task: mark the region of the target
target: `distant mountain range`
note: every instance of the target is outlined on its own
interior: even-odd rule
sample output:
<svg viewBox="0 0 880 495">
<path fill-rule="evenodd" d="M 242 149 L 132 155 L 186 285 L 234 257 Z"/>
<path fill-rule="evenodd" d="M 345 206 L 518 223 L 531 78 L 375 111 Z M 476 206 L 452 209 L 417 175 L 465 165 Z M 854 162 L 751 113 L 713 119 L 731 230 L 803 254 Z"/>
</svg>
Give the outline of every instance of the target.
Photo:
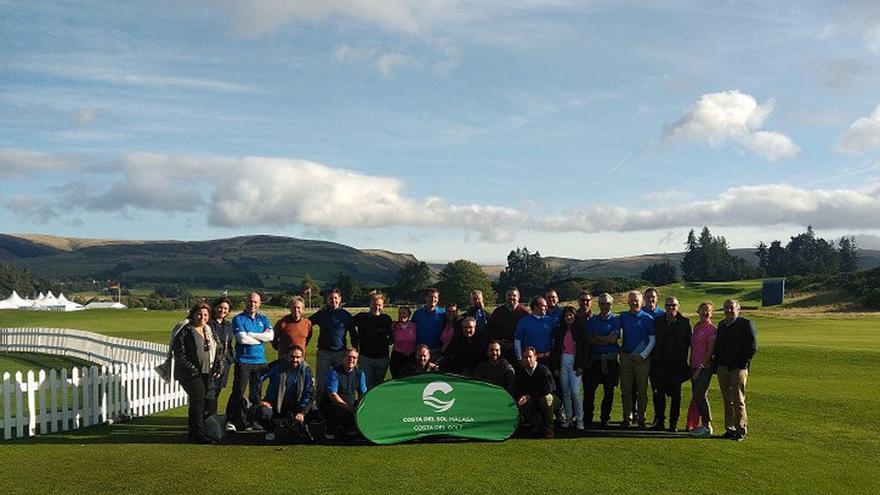
<svg viewBox="0 0 880 495">
<path fill-rule="evenodd" d="M 203 288 L 261 288 L 273 290 L 297 287 L 307 272 L 324 287 L 336 280 L 339 272 L 346 272 L 364 286 L 389 286 L 394 283 L 399 269 L 408 261 L 418 261 L 413 255 L 373 249 L 363 250 L 332 242 L 263 235 L 247 236 L 205 241 L 136 241 L 69 238 L 44 235 L 0 234 L 0 260 L 27 268 L 38 277 L 65 280 L 119 280 L 131 287 L 173 284 Z M 650 264 L 666 260 L 678 266 L 684 253 L 665 253 L 605 259 L 575 259 L 549 256 L 545 258 L 558 276 L 591 278 L 608 277 L 638 277 Z M 880 249 L 862 249 L 859 266 L 864 269 L 880 266 Z M 730 250 L 754 266 L 758 261 L 752 248 Z M 504 265 L 482 265 L 491 278 L 497 278 Z M 445 264 L 432 264 L 433 270 L 441 270 Z"/>
<path fill-rule="evenodd" d="M 280 289 L 298 285 L 307 272 L 321 285 L 334 282 L 340 272 L 348 273 L 363 285 L 386 286 L 394 283 L 398 270 L 408 261 L 417 261 L 413 256 L 380 250 L 361 250 L 331 242 L 262 235 L 203 241 L 135 241 L 80 239 L 38 235 L 0 235 L 0 260 L 28 268 L 38 277 L 63 280 L 104 279 L 120 280 L 131 286 L 151 285 L 171 283 L 204 288 L 230 287 Z"/>
</svg>

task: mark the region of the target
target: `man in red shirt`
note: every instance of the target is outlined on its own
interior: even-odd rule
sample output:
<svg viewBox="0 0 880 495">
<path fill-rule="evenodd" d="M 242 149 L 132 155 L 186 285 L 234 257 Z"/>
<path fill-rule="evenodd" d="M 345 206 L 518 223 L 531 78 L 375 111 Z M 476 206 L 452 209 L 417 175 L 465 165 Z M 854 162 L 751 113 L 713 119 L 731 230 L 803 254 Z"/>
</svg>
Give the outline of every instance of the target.
<svg viewBox="0 0 880 495">
<path fill-rule="evenodd" d="M 304 312 L 304 301 L 302 297 L 298 296 L 294 296 L 289 303 L 290 310 L 290 314 L 286 315 L 277 321 L 274 326 L 274 338 L 272 342 L 272 347 L 278 351 L 278 355 L 280 360 L 286 359 L 289 347 L 294 343 L 305 350 L 312 336 L 312 325 L 311 321 L 303 316 Z"/>
</svg>

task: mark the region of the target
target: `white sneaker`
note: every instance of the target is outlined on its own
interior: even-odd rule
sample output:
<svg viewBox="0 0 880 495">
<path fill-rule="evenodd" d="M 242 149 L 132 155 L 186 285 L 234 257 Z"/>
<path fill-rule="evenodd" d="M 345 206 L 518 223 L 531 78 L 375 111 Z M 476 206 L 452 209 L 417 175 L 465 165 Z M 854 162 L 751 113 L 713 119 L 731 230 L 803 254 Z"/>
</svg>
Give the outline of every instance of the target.
<svg viewBox="0 0 880 495">
<path fill-rule="evenodd" d="M 235 426 L 232 422 L 227 422 L 225 426 L 225 430 L 228 432 L 236 432 L 237 430 Z"/>
<path fill-rule="evenodd" d="M 584 422 L 583 420 L 579 420 L 576 422 L 576 426 L 577 430 L 584 430 L 585 428 Z"/>
<path fill-rule="evenodd" d="M 274 432 L 267 432 L 265 436 L 265 440 L 268 442 L 272 442 L 275 441 L 276 437 Z"/>
</svg>

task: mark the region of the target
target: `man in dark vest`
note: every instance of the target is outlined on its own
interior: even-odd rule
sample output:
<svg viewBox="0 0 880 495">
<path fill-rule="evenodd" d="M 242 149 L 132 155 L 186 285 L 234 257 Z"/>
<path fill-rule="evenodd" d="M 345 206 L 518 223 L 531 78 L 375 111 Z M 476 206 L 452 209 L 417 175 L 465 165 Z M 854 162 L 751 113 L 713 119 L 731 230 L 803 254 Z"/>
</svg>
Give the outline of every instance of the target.
<svg viewBox="0 0 880 495">
<path fill-rule="evenodd" d="M 365 374 L 357 367 L 359 355 L 358 351 L 354 349 L 347 349 L 344 354 L 342 363 L 330 369 L 326 377 L 325 389 L 320 406 L 320 412 L 326 418 L 325 429 L 325 439 L 334 439 L 338 429 L 343 429 L 349 437 L 356 435 L 355 424 L 355 418 L 356 404 L 367 391 Z"/>
</svg>

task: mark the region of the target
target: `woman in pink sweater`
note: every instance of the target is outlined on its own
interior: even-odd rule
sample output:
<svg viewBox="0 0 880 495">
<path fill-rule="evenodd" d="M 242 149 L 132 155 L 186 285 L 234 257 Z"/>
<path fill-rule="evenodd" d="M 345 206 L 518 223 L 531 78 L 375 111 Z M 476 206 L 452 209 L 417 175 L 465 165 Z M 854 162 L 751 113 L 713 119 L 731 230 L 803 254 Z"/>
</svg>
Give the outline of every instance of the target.
<svg viewBox="0 0 880 495">
<path fill-rule="evenodd" d="M 401 307 L 398 311 L 398 321 L 392 324 L 392 336 L 393 346 L 390 361 L 390 371 L 393 378 L 398 378 L 405 375 L 405 371 L 412 362 L 416 344 L 417 332 L 415 323 L 410 319 L 412 314 L 410 307 Z"/>
<path fill-rule="evenodd" d="M 717 329 L 711 320 L 713 311 L 713 304 L 707 301 L 700 304 L 698 311 L 700 319 L 693 329 L 691 343 L 692 392 L 692 400 L 688 411 L 687 428 L 693 436 L 702 437 L 712 436 L 711 412 L 708 400 L 708 390 L 713 372 L 711 362 Z"/>
</svg>

